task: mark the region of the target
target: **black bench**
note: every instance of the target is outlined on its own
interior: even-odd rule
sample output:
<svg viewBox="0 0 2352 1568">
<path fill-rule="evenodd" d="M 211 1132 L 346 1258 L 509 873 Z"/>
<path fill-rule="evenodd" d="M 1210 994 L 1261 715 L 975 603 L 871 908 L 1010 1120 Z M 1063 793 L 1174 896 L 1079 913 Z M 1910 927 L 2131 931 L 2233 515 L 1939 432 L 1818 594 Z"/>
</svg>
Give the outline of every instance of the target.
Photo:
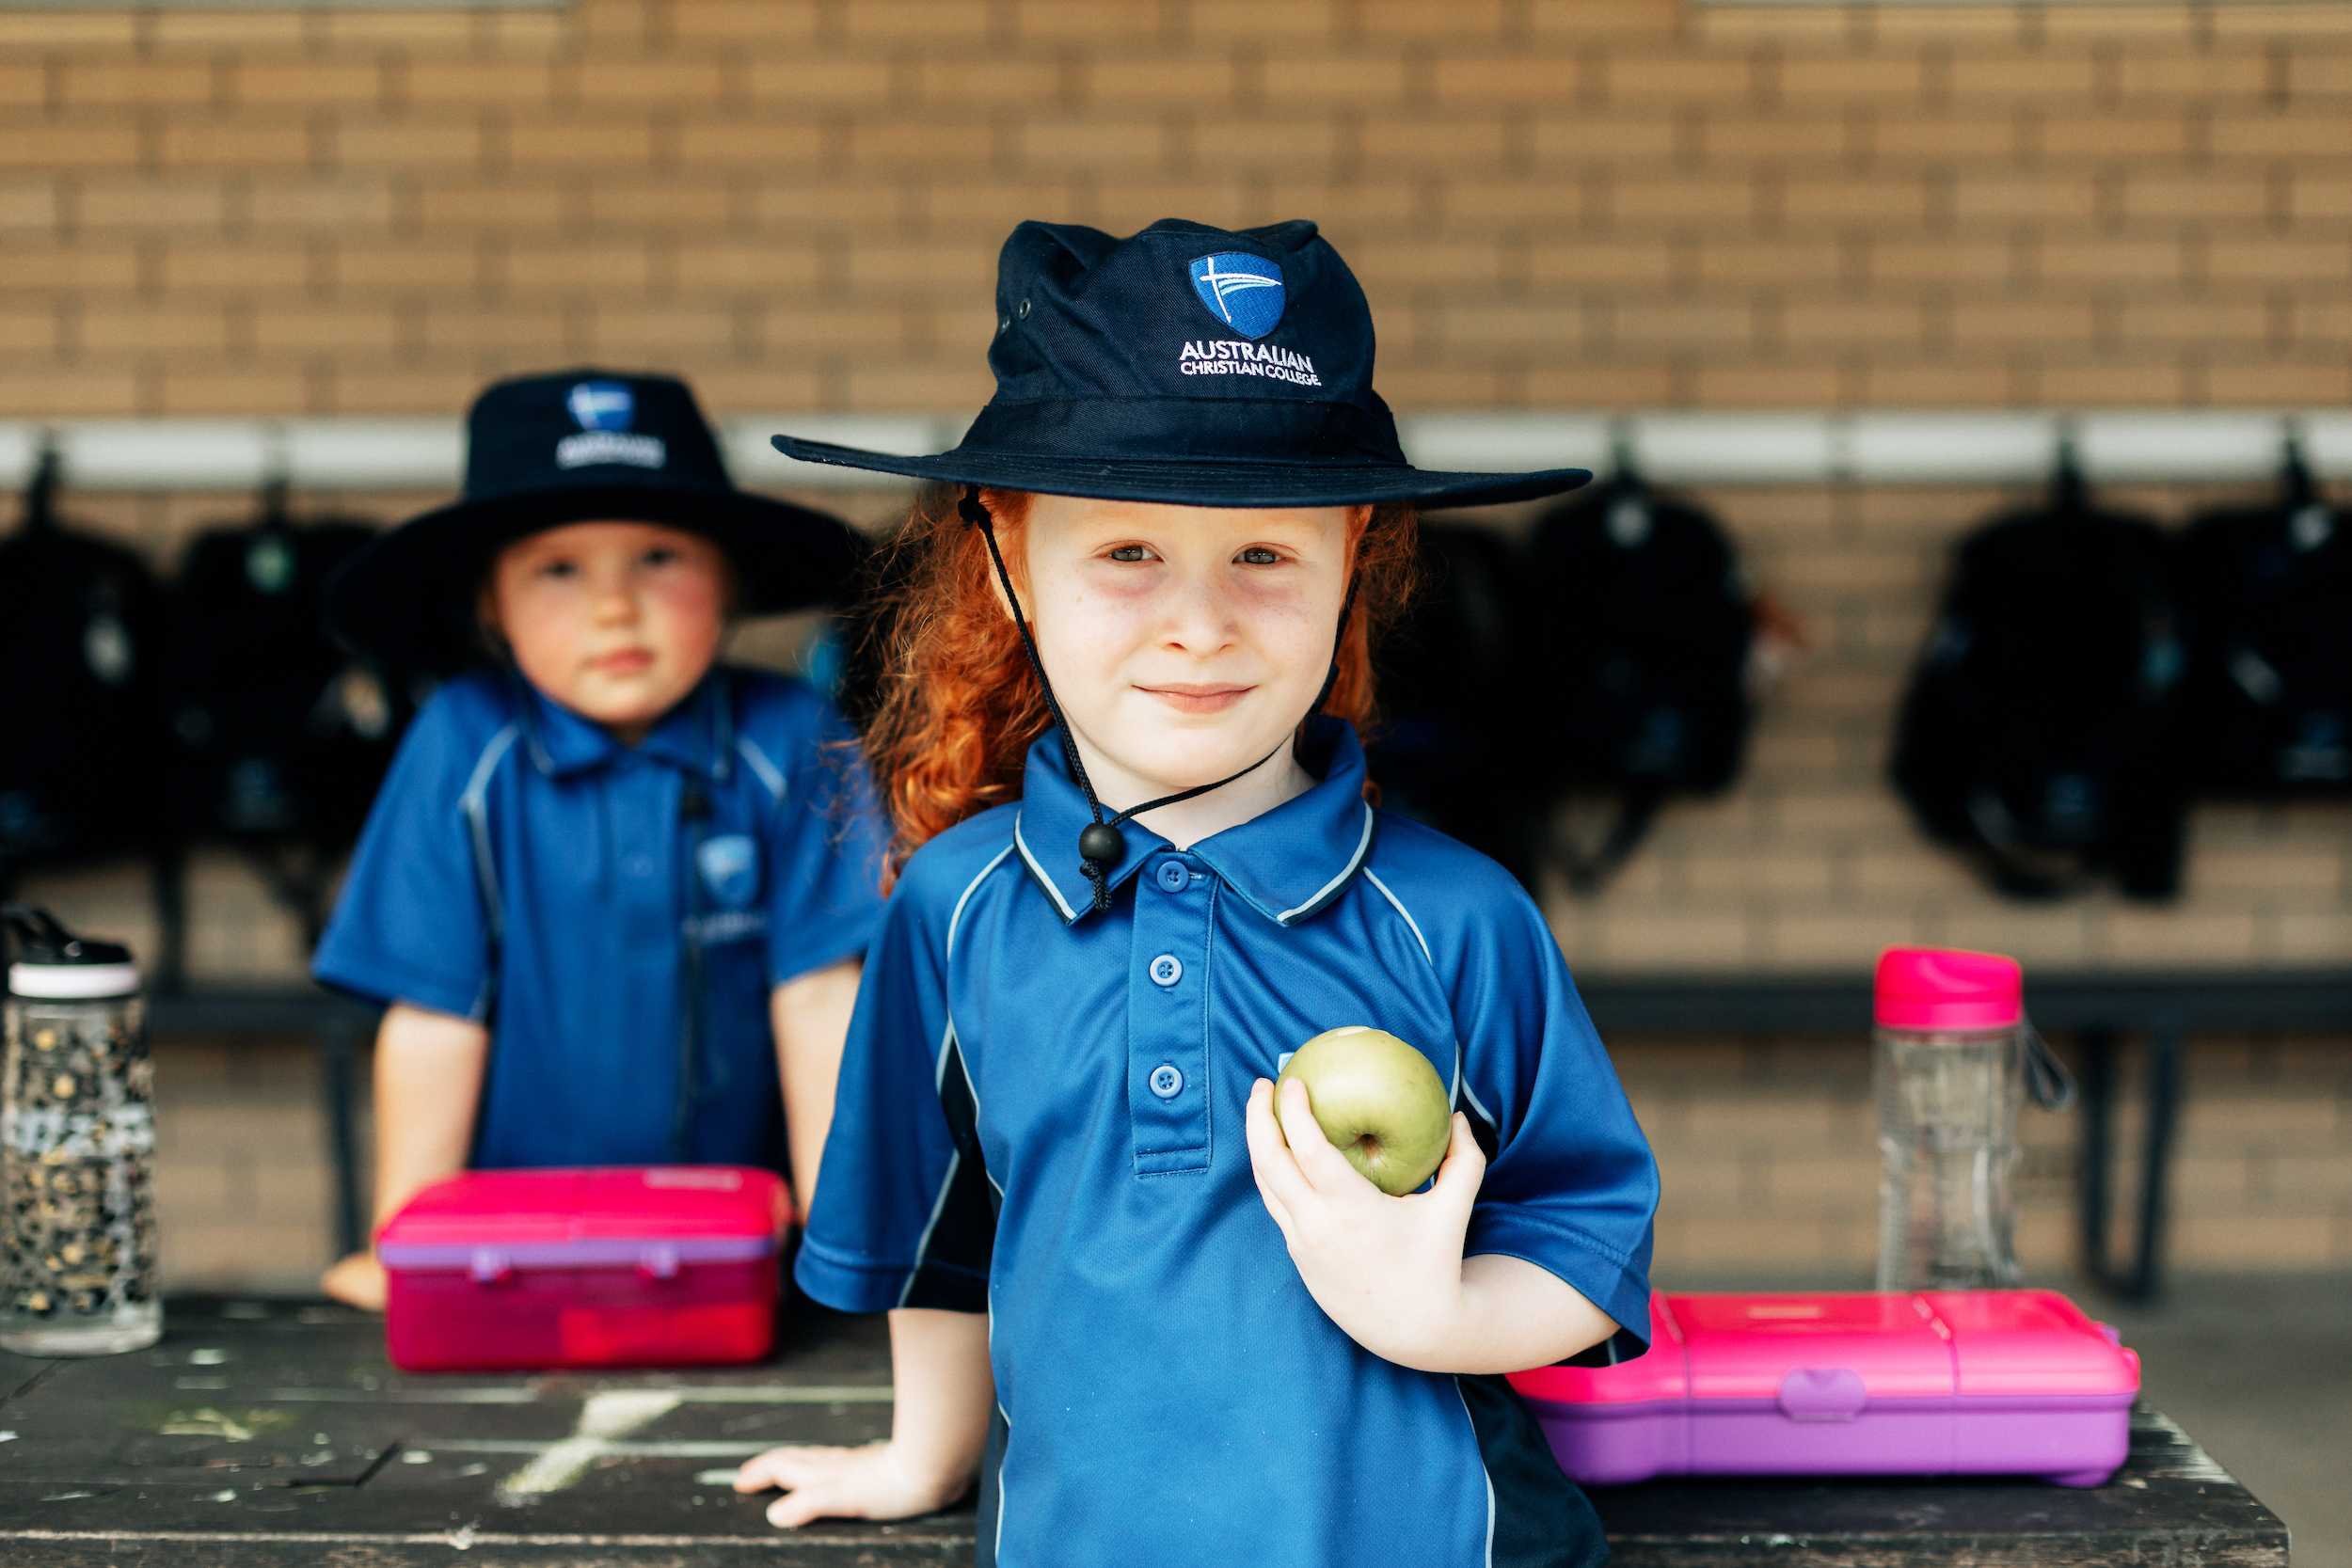
<svg viewBox="0 0 2352 1568">
<path fill-rule="evenodd" d="M 782 1354 L 765 1366 L 701 1371 L 503 1378 L 397 1374 L 384 1360 L 379 1321 L 347 1309 L 305 1302 L 171 1301 L 165 1341 L 150 1352 L 69 1362 L 0 1358 L 0 1559 L 60 1568 L 361 1563 L 386 1568 L 492 1560 L 511 1568 L 654 1568 L 658 1565 L 969 1564 L 975 1549 L 973 1503 L 894 1526 L 830 1519 L 790 1534 L 765 1524 L 765 1498 L 735 1495 L 727 1481 L 739 1461 L 780 1442 L 858 1443 L 887 1434 L 890 1417 L 886 1321 L 802 1307 L 787 1322 Z M 2107 1485 L 2084 1491 L 2002 1478 L 1668 1481 L 1593 1491 L 1618 1564 L 2066 1564 L 2288 1563 L 2286 1528 L 2158 1411 L 2136 1411 L 2127 1465 Z M 596 1396 L 600 1437 L 581 1433 Z"/>
</svg>

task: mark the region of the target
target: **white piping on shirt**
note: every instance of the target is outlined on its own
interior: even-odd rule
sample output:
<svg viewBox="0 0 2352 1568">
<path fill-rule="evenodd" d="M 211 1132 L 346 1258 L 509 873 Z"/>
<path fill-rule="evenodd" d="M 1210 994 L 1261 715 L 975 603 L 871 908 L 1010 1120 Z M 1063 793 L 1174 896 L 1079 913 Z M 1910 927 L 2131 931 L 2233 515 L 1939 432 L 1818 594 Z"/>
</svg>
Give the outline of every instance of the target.
<svg viewBox="0 0 2352 1568">
<path fill-rule="evenodd" d="M 946 932 L 946 952 L 947 958 L 951 960 L 958 926 L 965 906 L 978 886 L 1012 851 L 1013 846 L 1009 844 L 993 857 L 967 885 L 954 906 Z"/>
<path fill-rule="evenodd" d="M 959 1148 L 952 1156 L 917 1245 L 918 1270 L 911 1272 L 899 1300 L 902 1307 L 919 1271 L 919 1263 L 944 1210 L 946 1198 L 953 1187 L 963 1152 Z M 980 869 L 959 896 L 951 913 L 946 940 L 946 955 L 951 960 L 956 931 L 963 910 L 977 888 L 1009 854 L 1012 847 L 1009 845 Z M 934 1095 L 944 1094 L 945 1073 L 949 1051 L 959 1040 L 951 1016 L 945 1025 L 934 1067 Z M 963 1064 L 963 1076 L 974 1103 L 975 1137 L 977 1133 L 978 1098 L 970 1077 L 968 1064 Z M 1004 1191 L 983 1165 L 983 1171 L 1001 1197 Z"/>
<path fill-rule="evenodd" d="M 1493 1558 L 1493 1545 L 1496 1501 L 1491 1473 L 1486 1468 L 1484 1451 L 1480 1445 L 1474 1419 L 1470 1413 L 1457 1375 L 1454 1379 L 1457 1396 L 1463 1406 L 1466 1418 L 1470 1424 L 1473 1451 L 1479 1454 L 1482 1475 L 1486 1481 L 1486 1525 L 1483 1560 L 1487 1568 L 1491 1568 Z"/>
<path fill-rule="evenodd" d="M 1412 931 L 1424 956 L 1434 970 L 1434 958 L 1424 935 L 1418 924 L 1394 893 L 1370 869 L 1366 868 L 1364 876 L 1398 911 Z"/>
<path fill-rule="evenodd" d="M 1005 1511 L 1004 1476 L 1009 1454 L 1009 1418 L 1000 1399 L 994 1402 L 998 1416 L 1004 1421 L 1006 1432 L 1005 1449 L 1000 1455 L 998 1475 L 997 1515 L 992 1549 L 992 1561 L 1002 1564 L 1001 1545 Z M 986 1330 L 987 1351 L 993 1361 L 994 1319 L 992 1283 L 985 1295 L 988 1311 Z"/>
<path fill-rule="evenodd" d="M 1295 917 L 1315 908 L 1351 875 L 1362 862 L 1367 851 L 1374 825 L 1373 808 L 1367 802 L 1364 806 L 1363 833 L 1348 864 L 1306 901 L 1276 916 L 1278 923 L 1287 925 Z"/>
<path fill-rule="evenodd" d="M 1481 1101 L 1469 1083 L 1463 1069 L 1463 1050 L 1457 1039 L 1456 1048 L 1456 1072 L 1457 1087 L 1461 1096 L 1467 1098 L 1473 1110 L 1501 1136 L 1502 1132 L 1499 1120 Z"/>
<path fill-rule="evenodd" d="M 962 1154 L 960 1148 L 952 1154 L 917 1245 L 915 1267 L 910 1271 L 898 1305 L 903 1307 L 920 1273 L 920 1263 L 944 1209 L 946 1198 L 953 1188 Z M 935 1092 L 943 1086 L 946 1058 L 955 1037 L 951 1022 L 944 1030 L 934 1071 Z"/>
<path fill-rule="evenodd" d="M 739 735 L 736 738 L 736 748 L 771 796 L 773 802 L 780 805 L 786 797 L 786 782 L 781 772 L 758 746 L 747 736 Z"/>
<path fill-rule="evenodd" d="M 1075 920 L 1076 914 L 1065 899 L 1057 887 L 1027 847 L 1021 831 L 1021 815 L 1016 813 L 1013 833 L 1014 842 L 1031 870 L 1044 886 L 1067 923 Z"/>
<path fill-rule="evenodd" d="M 1005 857 L 1001 850 L 972 880 L 960 897 L 951 918 L 946 958 L 943 958 L 943 990 L 945 993 L 955 925 L 964 904 L 980 881 L 986 878 Z M 938 1065 L 935 1070 L 935 1094 L 943 1090 L 946 1049 L 950 1042 L 960 1043 L 960 1037 L 944 993 L 942 1009 L 948 1014 Z M 977 1141 L 981 1104 L 963 1053 L 959 1050 L 957 1055 L 973 1105 L 974 1137 Z M 1004 1189 L 983 1164 L 983 1173 L 1002 1199 Z"/>
<path fill-rule="evenodd" d="M 1500 1133 L 1500 1124 L 1469 1085 L 1465 1071 L 1465 1052 L 1457 1037 L 1455 1048 L 1454 1082 L 1450 1101 L 1457 1104 L 1465 1096 L 1473 1109 Z M 1407 923 L 1434 972 L 1434 957 L 1422 928 L 1397 895 L 1375 872 L 1366 867 L 1365 877 Z"/>
<path fill-rule="evenodd" d="M 486 790 L 498 764 L 518 736 L 518 726 L 510 723 L 499 731 L 485 747 L 461 795 L 460 808 L 468 823 L 473 848 L 477 879 L 485 908 L 485 917 L 494 941 L 502 941 L 502 914 L 486 819 Z"/>
</svg>

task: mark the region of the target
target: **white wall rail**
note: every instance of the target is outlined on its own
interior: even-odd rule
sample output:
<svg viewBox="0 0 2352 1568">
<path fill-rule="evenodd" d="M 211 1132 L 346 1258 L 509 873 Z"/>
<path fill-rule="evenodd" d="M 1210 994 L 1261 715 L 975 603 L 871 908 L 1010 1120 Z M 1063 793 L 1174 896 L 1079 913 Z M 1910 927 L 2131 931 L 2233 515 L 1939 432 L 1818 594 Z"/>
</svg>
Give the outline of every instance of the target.
<svg viewBox="0 0 2352 1568">
<path fill-rule="evenodd" d="M 2288 433 L 2298 435 L 2314 475 L 2352 481 L 2352 409 L 2280 409 L 2268 411 L 1805 412 L 1464 413 L 1429 415 L 1400 421 L 1406 451 L 1420 465 L 1482 470 L 1575 465 L 1606 473 L 1623 449 L 1646 476 L 1668 483 L 2033 483 L 2050 474 L 2060 440 L 2071 434 L 2085 475 L 2096 482 L 2223 482 L 2262 479 L 2277 473 Z M 278 420 L 199 418 L 0 422 L 0 487 L 22 488 L 45 443 L 56 442 L 66 487 L 105 491 L 240 491 L 280 477 L 296 490 L 453 490 L 461 478 L 463 428 L 457 420 L 354 417 Z M 727 420 L 721 436 L 736 481 L 753 487 L 852 489 L 889 486 L 886 476 L 786 459 L 767 440 L 776 431 L 909 454 L 947 449 L 961 436 L 963 417 L 784 415 Z"/>
</svg>

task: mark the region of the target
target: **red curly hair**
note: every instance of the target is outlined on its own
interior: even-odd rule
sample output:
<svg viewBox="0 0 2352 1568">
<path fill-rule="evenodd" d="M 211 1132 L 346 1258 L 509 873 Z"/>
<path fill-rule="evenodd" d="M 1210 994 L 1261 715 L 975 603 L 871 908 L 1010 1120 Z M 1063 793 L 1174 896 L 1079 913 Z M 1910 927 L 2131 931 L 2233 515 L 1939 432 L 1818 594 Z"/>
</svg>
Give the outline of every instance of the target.
<svg viewBox="0 0 2352 1568">
<path fill-rule="evenodd" d="M 1017 629 L 1002 609 L 985 540 L 959 513 L 960 486 L 933 485 L 920 495 L 879 569 L 887 589 L 866 635 L 882 672 L 877 705 L 864 735 L 866 755 L 890 814 L 894 831 L 882 875 L 885 891 L 917 847 L 950 826 L 1020 794 L 1025 753 L 1052 719 Z M 1408 601 L 1416 581 L 1417 518 L 1411 507 L 1378 507 L 1358 515 L 1347 539 L 1359 586 L 1337 657 L 1338 673 L 1322 708 L 1368 733 L 1377 718 L 1370 648 Z M 1017 593 L 1026 594 L 1023 541 L 1028 494 L 985 488 L 981 493 Z"/>
</svg>

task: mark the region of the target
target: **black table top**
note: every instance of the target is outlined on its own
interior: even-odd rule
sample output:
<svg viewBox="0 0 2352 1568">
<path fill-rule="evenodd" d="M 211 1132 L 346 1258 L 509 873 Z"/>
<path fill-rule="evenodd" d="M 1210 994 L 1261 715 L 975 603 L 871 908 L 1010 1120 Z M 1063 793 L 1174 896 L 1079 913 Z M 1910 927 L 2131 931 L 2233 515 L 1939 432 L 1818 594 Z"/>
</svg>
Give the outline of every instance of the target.
<svg viewBox="0 0 2352 1568">
<path fill-rule="evenodd" d="M 890 1412 L 885 1321 L 837 1316 L 797 1303 L 778 1354 L 763 1366 L 706 1370 L 516 1376 L 403 1375 L 385 1361 L 377 1319 L 320 1303 L 172 1301 L 161 1344 L 116 1357 L 43 1361 L 0 1355 L 0 1562 L 82 1565 L 329 1564 L 342 1568 L 494 1561 L 503 1568 L 726 1568 L 735 1564 L 969 1564 L 974 1547 L 972 1505 L 893 1526 L 828 1519 L 791 1533 L 766 1525 L 763 1497 L 738 1497 L 727 1483 L 738 1462 L 779 1442 L 858 1443 L 887 1434 Z M 2164 1416 L 2144 1406 L 2135 1414 L 2129 1463 L 2106 1487 L 2080 1491 L 2010 1480 L 1662 1481 L 1592 1492 L 1621 1565 L 1747 1563 L 2285 1564 L 2286 1528 Z"/>
</svg>

